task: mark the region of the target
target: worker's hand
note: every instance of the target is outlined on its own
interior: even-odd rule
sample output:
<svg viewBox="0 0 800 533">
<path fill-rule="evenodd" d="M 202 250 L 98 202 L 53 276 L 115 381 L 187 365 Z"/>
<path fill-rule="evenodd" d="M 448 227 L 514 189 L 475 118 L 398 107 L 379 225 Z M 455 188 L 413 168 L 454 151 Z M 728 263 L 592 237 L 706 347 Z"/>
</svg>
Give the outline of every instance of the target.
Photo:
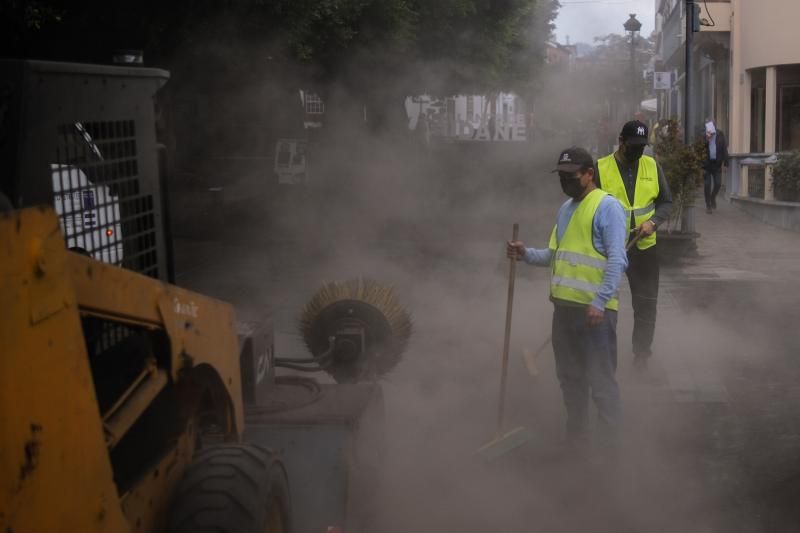
<svg viewBox="0 0 800 533">
<path fill-rule="evenodd" d="M 512 259 L 521 260 L 525 253 L 526 249 L 522 241 L 507 241 L 507 258 Z"/>
<path fill-rule="evenodd" d="M 601 325 L 603 321 L 604 315 L 604 311 L 595 307 L 591 304 L 586 306 L 586 321 L 588 326 L 595 327 Z"/>
<path fill-rule="evenodd" d="M 655 224 L 650 220 L 646 220 L 648 221 L 643 222 L 640 226 L 636 228 L 637 232 L 644 236 L 648 236 L 654 233 L 656 229 Z"/>
</svg>

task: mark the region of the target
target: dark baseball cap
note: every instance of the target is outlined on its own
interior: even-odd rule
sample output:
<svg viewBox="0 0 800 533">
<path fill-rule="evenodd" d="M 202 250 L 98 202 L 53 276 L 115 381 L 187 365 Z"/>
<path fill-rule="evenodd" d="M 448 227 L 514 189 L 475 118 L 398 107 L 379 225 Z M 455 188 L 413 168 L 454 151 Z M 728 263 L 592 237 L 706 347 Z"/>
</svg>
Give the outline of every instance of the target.
<svg viewBox="0 0 800 533">
<path fill-rule="evenodd" d="M 644 145 L 648 144 L 648 137 L 649 131 L 646 123 L 636 120 L 625 123 L 620 134 L 620 136 L 625 143 L 632 145 Z"/>
<path fill-rule="evenodd" d="M 594 166 L 594 162 L 592 157 L 585 149 L 578 147 L 571 147 L 562 151 L 559 156 L 558 162 L 556 167 L 552 172 L 564 171 L 567 172 L 575 172 L 583 168 L 590 168 Z"/>
</svg>

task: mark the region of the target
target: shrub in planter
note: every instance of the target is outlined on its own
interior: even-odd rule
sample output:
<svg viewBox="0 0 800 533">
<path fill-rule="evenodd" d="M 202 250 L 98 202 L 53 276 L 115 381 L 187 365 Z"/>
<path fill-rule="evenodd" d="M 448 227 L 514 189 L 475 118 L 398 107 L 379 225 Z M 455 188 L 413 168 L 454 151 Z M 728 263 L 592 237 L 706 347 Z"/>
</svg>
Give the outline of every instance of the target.
<svg viewBox="0 0 800 533">
<path fill-rule="evenodd" d="M 706 144 L 703 138 L 698 139 L 690 145 L 684 145 L 682 135 L 677 120 L 671 119 L 656 131 L 656 141 L 654 145 L 654 151 L 655 157 L 662 167 L 673 198 L 673 205 L 672 214 L 666 228 L 667 233 L 677 229 L 684 213 L 693 206 L 696 192 L 702 181 L 702 166 L 706 152 Z"/>
<path fill-rule="evenodd" d="M 794 150 L 792 151 L 779 154 L 777 162 L 772 167 L 771 171 L 773 179 L 772 185 L 776 200 L 797 202 L 800 201 L 800 150 Z"/>
</svg>

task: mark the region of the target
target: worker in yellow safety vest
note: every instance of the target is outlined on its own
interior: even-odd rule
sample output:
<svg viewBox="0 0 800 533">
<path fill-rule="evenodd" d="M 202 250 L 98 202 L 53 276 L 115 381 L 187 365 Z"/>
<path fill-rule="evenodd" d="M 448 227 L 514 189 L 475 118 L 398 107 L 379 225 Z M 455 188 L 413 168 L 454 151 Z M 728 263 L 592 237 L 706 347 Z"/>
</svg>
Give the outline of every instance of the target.
<svg viewBox="0 0 800 533">
<path fill-rule="evenodd" d="M 655 329 L 659 279 L 659 264 L 656 249 L 656 232 L 659 226 L 668 220 L 671 212 L 672 198 L 661 166 L 651 157 L 643 154 L 648 142 L 648 126 L 642 122 L 633 119 L 623 126 L 619 139 L 618 151 L 597 160 L 596 176 L 599 187 L 619 200 L 626 210 L 629 230 L 629 243 L 636 242 L 629 247 L 627 275 L 631 291 L 634 320 L 632 340 L 635 368 L 644 370 L 652 353 L 652 345 Z"/>
<path fill-rule="evenodd" d="M 615 378 L 617 359 L 616 327 L 618 303 L 617 288 L 627 264 L 625 245 L 627 234 L 625 214 L 621 204 L 610 195 L 598 189 L 594 181 L 594 161 L 585 149 L 574 147 L 561 152 L 556 169 L 564 193 L 570 198 L 560 207 L 547 249 L 526 248 L 522 241 L 508 241 L 507 257 L 551 268 L 550 299 L 553 303 L 552 340 L 557 372 L 567 413 L 566 435 L 568 444 L 581 448 L 588 443 L 588 416 L 590 395 L 596 404 L 599 415 L 598 436 L 602 444 L 613 444 L 616 440 L 620 411 L 620 393 Z"/>
</svg>

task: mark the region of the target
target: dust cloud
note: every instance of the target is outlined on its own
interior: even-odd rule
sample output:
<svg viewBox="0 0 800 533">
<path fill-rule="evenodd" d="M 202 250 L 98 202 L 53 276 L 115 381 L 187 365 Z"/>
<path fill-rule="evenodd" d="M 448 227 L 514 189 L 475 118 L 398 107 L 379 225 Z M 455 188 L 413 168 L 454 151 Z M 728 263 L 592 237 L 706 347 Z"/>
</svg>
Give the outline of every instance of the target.
<svg viewBox="0 0 800 533">
<path fill-rule="evenodd" d="M 551 317 L 546 270 L 519 264 L 510 357 L 507 427 L 525 425 L 534 435 L 533 441 L 492 463 L 484 463 L 474 452 L 494 436 L 508 273 L 503 247 L 515 222 L 521 223 L 521 238 L 531 246 L 544 247 L 563 196 L 550 170 L 560 150 L 574 142 L 574 132 L 554 131 L 534 142 L 425 145 L 413 132 L 378 132 L 365 125 L 358 95 L 334 85 L 324 92 L 335 120 L 319 133 L 313 147 L 310 184 L 275 187 L 271 173 L 271 153 L 252 159 L 248 171 L 210 176 L 210 184 L 224 181 L 224 222 L 207 233 L 218 261 L 193 278 L 243 308 L 272 309 L 278 334 L 277 351 L 283 356 L 303 353 L 294 322 L 303 304 L 323 282 L 365 276 L 393 286 L 414 320 L 414 334 L 401 364 L 384 379 L 386 457 L 374 531 L 389 533 L 411 531 L 674 532 L 759 531 L 757 510 L 740 500 L 753 476 L 741 459 L 752 444 L 741 428 L 743 417 L 761 403 L 734 405 L 724 384 L 763 364 L 764 338 L 775 338 L 771 325 L 730 323 L 725 312 L 732 303 L 698 296 L 696 286 L 675 283 L 681 265 L 666 268 L 661 291 L 653 373 L 649 380 L 631 371 L 630 339 L 632 316 L 627 281 L 623 280 L 619 328 L 619 380 L 622 390 L 624 422 L 618 459 L 612 466 L 565 455 L 562 444 L 563 408 L 550 348 L 541 356 L 539 376 L 529 376 L 521 357 L 522 350 L 538 347 L 549 335 Z M 237 92 L 236 108 L 260 112 L 262 93 Z M 716 398 L 702 400 L 695 397 L 699 381 Z M 569 109 L 569 100 L 546 102 L 550 109 Z M 756 286 L 748 297 L 757 302 L 769 297 Z M 758 316 L 763 307 L 758 305 L 738 318 Z M 271 146 L 268 134 L 257 146 Z M 764 481 L 764 492 L 778 481 Z M 785 459 L 789 447 L 778 450 Z"/>
</svg>

